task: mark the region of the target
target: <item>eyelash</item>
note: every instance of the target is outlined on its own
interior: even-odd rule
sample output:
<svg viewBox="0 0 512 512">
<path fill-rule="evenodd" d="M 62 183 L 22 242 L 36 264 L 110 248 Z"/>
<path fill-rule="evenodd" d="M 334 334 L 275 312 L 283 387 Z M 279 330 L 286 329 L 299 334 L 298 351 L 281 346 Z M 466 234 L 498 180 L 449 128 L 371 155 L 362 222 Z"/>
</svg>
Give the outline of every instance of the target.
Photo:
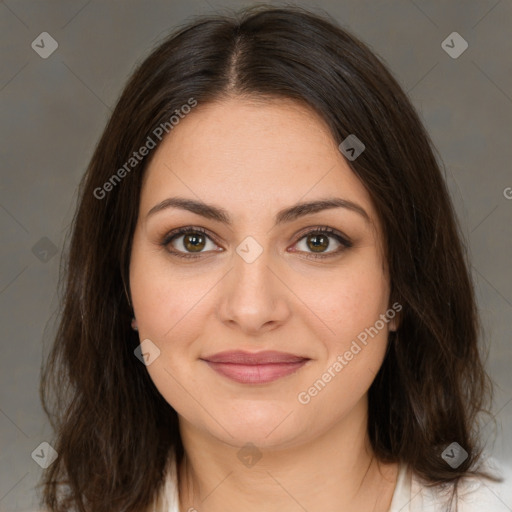
<svg viewBox="0 0 512 512">
<path fill-rule="evenodd" d="M 329 253 L 321 254 L 308 253 L 307 258 L 314 259 L 323 259 L 336 256 L 338 255 L 346 249 L 352 247 L 353 244 L 339 232 L 327 226 L 318 226 L 306 232 L 301 234 L 294 244 L 294 245 L 304 238 L 311 234 L 328 233 L 340 243 L 342 247 Z M 160 245 L 167 249 L 170 254 L 182 258 L 196 259 L 202 257 L 202 253 L 194 254 L 168 249 L 169 244 L 179 235 L 193 233 L 200 233 L 208 237 L 211 241 L 216 242 L 203 227 L 187 226 L 172 231 L 165 235 Z"/>
</svg>

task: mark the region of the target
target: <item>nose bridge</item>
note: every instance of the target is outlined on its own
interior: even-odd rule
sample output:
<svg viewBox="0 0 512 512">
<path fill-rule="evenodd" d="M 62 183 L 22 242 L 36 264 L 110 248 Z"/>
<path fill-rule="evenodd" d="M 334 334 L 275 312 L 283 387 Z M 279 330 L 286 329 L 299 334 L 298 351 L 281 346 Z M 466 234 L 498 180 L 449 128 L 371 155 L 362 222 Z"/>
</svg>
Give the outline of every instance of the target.
<svg viewBox="0 0 512 512">
<path fill-rule="evenodd" d="M 272 287 L 271 278 L 272 273 L 270 269 L 271 263 L 270 250 L 261 244 L 253 236 L 248 236 L 237 246 L 233 260 L 233 274 L 232 278 L 234 287 L 234 292 L 240 295 L 240 298 L 253 297 L 253 303 L 260 298 L 259 295 L 268 295 Z M 270 295 L 267 299 L 272 299 Z"/>
<path fill-rule="evenodd" d="M 255 332 L 265 324 L 281 321 L 285 318 L 287 309 L 283 292 L 274 273 L 271 255 L 271 251 L 258 242 L 255 238 L 248 236 L 236 248 L 236 252 L 233 256 L 233 267 L 223 289 L 220 309 L 223 320 L 237 323 L 241 329 Z"/>
</svg>

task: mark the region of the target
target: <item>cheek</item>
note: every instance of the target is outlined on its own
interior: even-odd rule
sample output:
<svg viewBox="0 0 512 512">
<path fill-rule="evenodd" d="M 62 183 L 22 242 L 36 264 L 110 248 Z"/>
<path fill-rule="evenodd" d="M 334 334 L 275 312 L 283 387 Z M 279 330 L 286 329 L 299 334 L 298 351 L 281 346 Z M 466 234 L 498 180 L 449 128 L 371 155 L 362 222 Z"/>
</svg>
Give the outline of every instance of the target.
<svg viewBox="0 0 512 512">
<path fill-rule="evenodd" d="M 135 243 L 130 265 L 130 285 L 134 310 L 136 314 L 140 335 L 155 340 L 159 345 L 164 344 L 164 340 L 173 337 L 173 332 L 193 327 L 194 323 L 186 321 L 194 314 L 195 308 L 199 305 L 206 292 L 214 283 L 208 284 L 209 279 L 207 275 L 199 277 L 189 272 L 181 272 L 173 269 L 161 252 L 151 249 L 136 247 Z"/>
<path fill-rule="evenodd" d="M 193 321 L 194 315 L 207 288 L 201 285 L 191 276 L 186 277 L 176 272 L 171 273 L 163 255 L 134 245 L 130 266 L 130 287 L 133 305 L 138 325 L 138 333 L 141 341 L 148 339 L 158 347 L 159 355 L 146 368 L 151 379 L 165 400 L 176 410 L 186 417 L 191 414 L 190 420 L 198 421 L 193 414 L 195 410 L 191 405 L 191 399 L 188 391 L 198 387 L 197 376 L 192 366 L 183 364 L 183 356 L 191 356 L 193 340 L 200 338 L 200 322 Z"/>
<path fill-rule="evenodd" d="M 379 315 L 384 314 L 388 308 L 389 292 L 389 285 L 387 277 L 384 273 L 379 260 L 369 251 L 360 257 L 352 259 L 330 273 L 319 272 L 315 275 L 303 276 L 296 279 L 294 285 L 294 290 L 308 308 L 315 315 L 307 315 L 311 322 L 316 322 L 321 332 L 326 334 L 326 342 L 337 346 L 350 340 L 375 323 L 379 319 Z"/>
<path fill-rule="evenodd" d="M 338 283 L 331 281 L 334 287 L 337 283 L 340 289 L 325 295 L 325 302 L 317 302 L 315 311 L 323 322 L 318 322 L 329 326 L 321 340 L 325 349 L 324 357 L 309 375 L 295 398 L 309 418 L 315 418 L 318 426 L 338 421 L 346 415 L 365 395 L 379 370 L 385 356 L 387 346 L 389 323 L 381 321 L 381 315 L 385 315 L 388 308 L 387 281 L 383 275 L 376 272 L 369 272 L 348 278 Z M 329 419 L 324 413 L 329 410 Z"/>
<path fill-rule="evenodd" d="M 305 400 L 311 399 L 311 408 L 321 414 L 323 407 L 328 407 L 333 413 L 342 415 L 361 399 L 371 384 L 382 363 L 387 346 L 389 322 L 383 322 L 380 317 L 388 312 L 389 288 L 388 276 L 384 273 L 381 262 L 373 251 L 368 251 L 349 261 L 330 275 L 314 280 L 310 278 L 303 281 L 299 292 L 305 297 L 304 302 L 315 315 L 304 315 L 308 319 L 308 329 L 312 332 L 316 332 L 324 350 L 324 356 L 307 380 L 302 391 L 306 393 Z"/>
</svg>

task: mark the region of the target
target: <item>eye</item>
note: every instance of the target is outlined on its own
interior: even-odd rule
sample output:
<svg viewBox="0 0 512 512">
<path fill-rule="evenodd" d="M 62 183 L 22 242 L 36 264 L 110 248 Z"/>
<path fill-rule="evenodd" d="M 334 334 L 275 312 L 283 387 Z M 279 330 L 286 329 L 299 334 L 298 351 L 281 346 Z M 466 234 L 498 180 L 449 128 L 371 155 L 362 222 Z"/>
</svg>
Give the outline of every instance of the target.
<svg viewBox="0 0 512 512">
<path fill-rule="evenodd" d="M 338 255 L 346 249 L 352 247 L 352 242 L 346 237 L 339 232 L 326 226 L 321 226 L 309 231 L 301 236 L 297 243 L 298 244 L 303 241 L 304 252 L 308 253 L 307 258 L 326 258 Z M 328 248 L 332 245 L 329 239 L 335 239 L 335 250 L 327 251 Z M 308 249 L 313 252 L 309 254 Z"/>
<path fill-rule="evenodd" d="M 203 228 L 190 226 L 177 229 L 167 234 L 161 244 L 168 249 L 170 253 L 179 257 L 188 258 L 197 258 L 201 256 L 203 249 L 207 248 L 207 242 L 210 242 L 214 246 L 209 250 L 215 250 L 216 244 L 213 243 L 211 238 Z"/>
</svg>

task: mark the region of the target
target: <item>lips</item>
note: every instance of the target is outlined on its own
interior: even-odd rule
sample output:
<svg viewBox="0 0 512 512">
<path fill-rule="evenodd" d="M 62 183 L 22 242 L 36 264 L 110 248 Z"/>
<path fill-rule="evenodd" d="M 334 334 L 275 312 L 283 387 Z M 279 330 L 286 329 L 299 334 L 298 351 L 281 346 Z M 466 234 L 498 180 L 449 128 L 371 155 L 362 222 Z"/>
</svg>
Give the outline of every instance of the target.
<svg viewBox="0 0 512 512">
<path fill-rule="evenodd" d="M 284 363 L 296 363 L 302 361 L 307 358 L 287 353 L 272 351 L 268 351 L 253 353 L 241 351 L 228 351 L 215 354 L 204 358 L 204 359 L 213 363 L 225 363 L 249 365 Z"/>
<path fill-rule="evenodd" d="M 270 382 L 291 374 L 295 372 L 307 363 L 311 359 L 304 357 L 292 354 L 274 351 L 267 351 L 255 353 L 240 351 L 229 351 L 215 354 L 202 359 L 214 370 L 225 377 L 240 383 L 253 384 L 262 384 Z"/>
</svg>

